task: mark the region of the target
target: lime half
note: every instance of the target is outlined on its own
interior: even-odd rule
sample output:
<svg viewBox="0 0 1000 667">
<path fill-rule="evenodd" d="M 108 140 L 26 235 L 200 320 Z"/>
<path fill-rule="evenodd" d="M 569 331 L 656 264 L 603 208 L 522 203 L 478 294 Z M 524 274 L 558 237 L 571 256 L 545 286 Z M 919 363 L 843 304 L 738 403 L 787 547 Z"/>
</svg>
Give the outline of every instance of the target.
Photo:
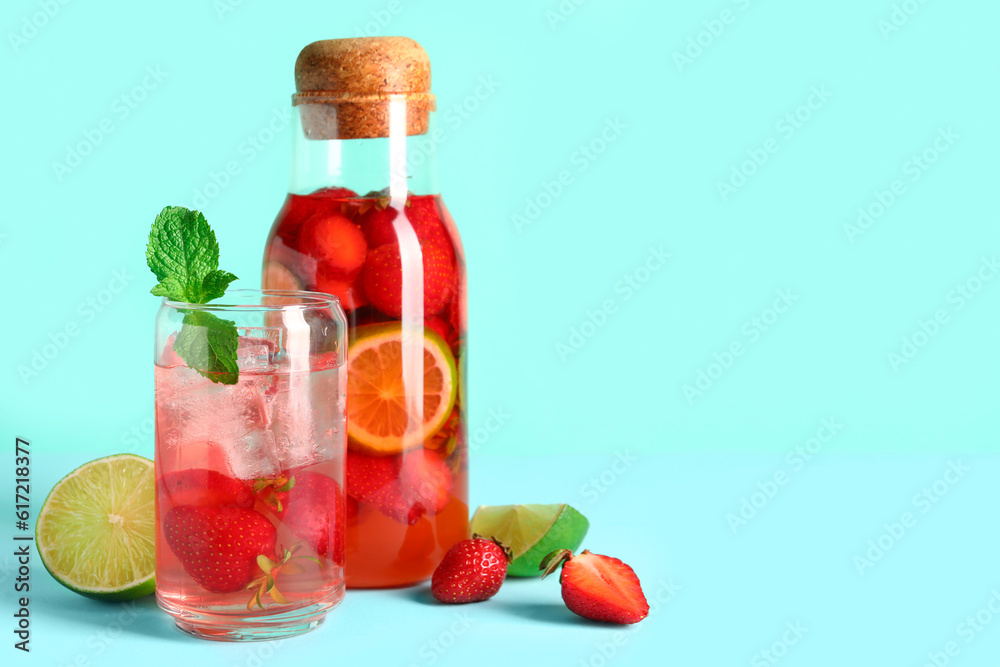
<svg viewBox="0 0 1000 667">
<path fill-rule="evenodd" d="M 512 550 L 513 560 L 508 566 L 508 575 L 520 577 L 540 576 L 539 567 L 542 559 L 551 552 L 558 549 L 567 549 L 574 551 L 579 548 L 589 527 L 589 521 L 569 504 L 523 504 L 499 506 L 479 506 L 471 521 L 471 532 L 486 537 L 494 537 Z"/>
<path fill-rule="evenodd" d="M 94 460 L 76 469 L 57 483 L 43 503 L 36 525 L 36 542 L 43 564 L 57 581 L 76 592 L 89 597 L 114 601 L 138 598 L 153 593 L 155 586 L 155 483 L 153 462 L 141 456 L 122 454 Z"/>
</svg>

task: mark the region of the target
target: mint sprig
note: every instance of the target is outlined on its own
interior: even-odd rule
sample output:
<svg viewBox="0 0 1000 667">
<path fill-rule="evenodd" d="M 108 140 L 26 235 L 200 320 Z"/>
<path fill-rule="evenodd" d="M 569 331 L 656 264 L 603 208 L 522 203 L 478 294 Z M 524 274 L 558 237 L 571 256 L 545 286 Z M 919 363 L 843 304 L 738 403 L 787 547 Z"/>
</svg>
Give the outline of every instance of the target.
<svg viewBox="0 0 1000 667">
<path fill-rule="evenodd" d="M 151 291 L 153 295 L 165 297 L 173 301 L 202 304 L 224 295 L 226 288 L 237 276 L 218 269 L 219 247 L 215 235 L 202 213 L 181 207 L 165 207 L 153 222 L 146 251 L 147 263 L 159 282 Z M 233 385 L 238 381 L 239 369 L 237 363 L 238 332 L 234 321 L 222 319 L 206 311 L 187 310 L 173 348 L 187 365 L 214 382 Z"/>
</svg>

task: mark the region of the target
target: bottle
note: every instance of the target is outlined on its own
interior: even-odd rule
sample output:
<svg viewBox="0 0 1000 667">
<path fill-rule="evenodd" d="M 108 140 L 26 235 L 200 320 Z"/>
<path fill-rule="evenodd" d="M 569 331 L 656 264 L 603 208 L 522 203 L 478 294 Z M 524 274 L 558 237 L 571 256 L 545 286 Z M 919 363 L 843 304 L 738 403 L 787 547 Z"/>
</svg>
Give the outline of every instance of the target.
<svg viewBox="0 0 1000 667">
<path fill-rule="evenodd" d="M 329 293 L 339 298 L 348 320 L 348 357 L 346 490 L 346 582 L 352 588 L 394 587 L 414 584 L 429 578 L 448 549 L 468 534 L 468 473 L 465 376 L 466 358 L 466 269 L 460 237 L 437 189 L 434 121 L 435 99 L 430 90 L 430 61 L 420 44 L 401 36 L 317 41 L 305 47 L 296 59 L 292 130 L 292 170 L 289 194 L 271 229 L 264 255 L 263 287 L 267 289 L 310 290 Z"/>
</svg>

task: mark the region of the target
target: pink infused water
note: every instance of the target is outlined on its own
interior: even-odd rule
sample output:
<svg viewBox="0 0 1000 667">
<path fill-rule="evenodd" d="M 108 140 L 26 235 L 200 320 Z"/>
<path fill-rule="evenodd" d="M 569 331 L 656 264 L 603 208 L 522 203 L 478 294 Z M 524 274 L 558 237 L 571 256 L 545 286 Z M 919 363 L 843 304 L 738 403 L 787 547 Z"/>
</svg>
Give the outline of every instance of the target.
<svg viewBox="0 0 1000 667">
<path fill-rule="evenodd" d="M 238 353 L 239 379 L 235 385 L 217 384 L 184 365 L 167 343 L 155 369 L 156 415 L 157 537 L 157 601 L 184 630 L 211 637 L 214 627 L 222 638 L 245 632 L 247 638 L 267 638 L 269 627 L 296 625 L 306 629 L 315 626 L 343 598 L 345 549 L 343 477 L 345 369 L 335 351 L 316 355 L 301 369 L 272 359 L 273 343 L 241 335 Z"/>
</svg>

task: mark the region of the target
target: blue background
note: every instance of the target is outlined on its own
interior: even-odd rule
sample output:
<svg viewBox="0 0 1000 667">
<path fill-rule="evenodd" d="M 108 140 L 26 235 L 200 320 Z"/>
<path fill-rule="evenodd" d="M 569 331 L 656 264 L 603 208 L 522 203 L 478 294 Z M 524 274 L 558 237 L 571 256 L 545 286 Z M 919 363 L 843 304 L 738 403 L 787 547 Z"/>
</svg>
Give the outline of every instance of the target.
<svg viewBox="0 0 1000 667">
<path fill-rule="evenodd" d="M 472 503 L 571 501 L 594 523 L 586 546 L 632 563 L 650 595 L 681 588 L 605 658 L 599 648 L 619 631 L 576 622 L 560 605 L 555 584 L 510 583 L 496 602 L 455 610 L 424 605 L 419 591 L 354 593 L 323 629 L 280 646 L 280 660 L 376 652 L 385 664 L 459 664 L 476 653 L 487 663 L 607 664 L 748 664 L 799 618 L 809 630 L 780 664 L 921 664 L 954 639 L 963 649 L 949 663 L 985 666 L 1000 648 L 997 630 L 988 625 L 967 645 L 955 627 L 983 607 L 1000 581 L 995 560 L 997 316 L 997 94 L 999 5 L 988 2 L 725 0 L 685 3 L 516 1 L 502 4 L 405 0 L 349 3 L 210 0 L 153 4 L 12 0 L 1 11 L 5 143 L 0 251 L 5 290 L 0 438 L 26 437 L 34 445 L 34 506 L 58 478 L 83 461 L 119 451 L 152 454 L 151 328 L 157 304 L 143 253 L 150 221 L 165 204 L 200 205 L 221 239 L 222 267 L 257 285 L 264 239 L 286 191 L 289 164 L 288 109 L 295 55 L 310 40 L 368 34 L 405 34 L 419 40 L 430 54 L 445 140 L 438 145 L 442 193 L 462 233 L 470 269 Z M 87 643 L 120 613 L 59 590 L 36 562 L 36 654 L 2 650 L 24 664 L 70 664 L 80 654 L 92 664 L 168 663 L 202 654 L 233 664 L 251 664 L 249 649 L 200 644 L 179 636 L 148 604 L 100 655 Z M 918 521 L 878 563 L 861 573 L 853 560 L 908 510 Z M 923 515 L 912 500 L 958 458 L 972 469 Z M 726 519 L 781 470 L 788 477 L 744 527 Z M 429 657 L 420 651 L 466 612 L 473 621 L 450 650 Z M 813 442 L 825 418 L 842 425 L 831 440 Z M 797 471 L 796 446 L 813 447 L 815 456 Z M 4 599 L 11 597 L 9 560 L 2 569 Z M 92 144 L 77 164 L 67 153 Z M 240 173 L 218 176 L 234 160 Z"/>
</svg>

